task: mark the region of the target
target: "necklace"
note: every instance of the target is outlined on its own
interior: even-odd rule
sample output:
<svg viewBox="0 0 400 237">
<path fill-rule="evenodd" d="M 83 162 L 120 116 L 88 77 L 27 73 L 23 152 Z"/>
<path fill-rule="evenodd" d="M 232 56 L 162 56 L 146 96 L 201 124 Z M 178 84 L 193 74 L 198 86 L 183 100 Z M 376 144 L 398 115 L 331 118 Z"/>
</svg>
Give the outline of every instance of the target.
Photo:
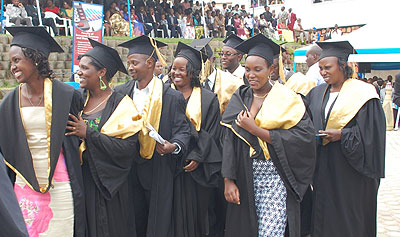
<svg viewBox="0 0 400 237">
<path fill-rule="evenodd" d="M 267 93 L 261 96 L 257 95 L 254 93 L 253 92 L 254 97 L 258 98 L 263 99 L 268 95 L 269 91 Z M 271 87 L 272 88 L 274 84 L 270 81 L 272 80 L 268 80 L 268 82 Z"/>
<path fill-rule="evenodd" d="M 39 103 L 36 105 L 34 105 L 29 97 L 27 96 L 25 96 L 28 100 L 32 106 L 33 107 L 39 107 L 41 104 L 43 100 L 44 95 L 43 97 L 43 95 L 39 97 L 40 99 Z M 27 95 L 29 95 L 28 90 L 26 87 L 25 85 L 25 87 Z"/>
<path fill-rule="evenodd" d="M 112 90 L 111 93 L 100 103 L 94 108 L 89 111 L 86 111 L 85 114 L 90 114 L 100 107 L 100 106 L 106 102 L 112 94 Z"/>
<path fill-rule="evenodd" d="M 254 95 L 253 93 L 254 97 L 258 98 L 262 98 L 262 99 L 266 97 L 268 94 L 267 92 L 265 95 L 261 96 L 259 96 L 255 94 Z"/>
</svg>

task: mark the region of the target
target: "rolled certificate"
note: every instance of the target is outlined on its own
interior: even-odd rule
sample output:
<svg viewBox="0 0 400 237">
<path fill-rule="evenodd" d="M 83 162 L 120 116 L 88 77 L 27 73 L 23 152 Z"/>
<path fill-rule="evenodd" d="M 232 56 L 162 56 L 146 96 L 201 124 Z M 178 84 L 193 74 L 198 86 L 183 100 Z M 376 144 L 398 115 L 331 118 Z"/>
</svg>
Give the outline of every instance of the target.
<svg viewBox="0 0 400 237">
<path fill-rule="evenodd" d="M 146 128 L 149 129 L 149 136 L 155 140 L 157 142 L 161 144 L 165 144 L 165 139 L 163 139 L 161 135 L 159 135 L 157 131 L 150 125 L 152 124 L 148 124 L 147 123 Z"/>
</svg>

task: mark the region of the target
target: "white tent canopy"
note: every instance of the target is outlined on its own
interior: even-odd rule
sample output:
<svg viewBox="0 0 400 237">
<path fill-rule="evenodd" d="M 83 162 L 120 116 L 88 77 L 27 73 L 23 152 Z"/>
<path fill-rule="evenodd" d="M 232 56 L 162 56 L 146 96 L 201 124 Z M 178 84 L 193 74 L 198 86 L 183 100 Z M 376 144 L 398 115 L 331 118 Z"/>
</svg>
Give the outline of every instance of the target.
<svg viewBox="0 0 400 237">
<path fill-rule="evenodd" d="M 388 62 L 396 63 L 400 62 L 400 41 L 398 40 L 399 34 L 396 27 L 395 28 L 393 22 L 386 22 L 389 24 L 385 24 L 379 23 L 370 23 L 353 32 L 328 41 L 339 41 L 348 40 L 353 46 L 358 53 L 350 55 L 349 61 L 352 62 L 390 63 Z M 310 46 L 307 46 L 296 50 L 294 54 L 295 58 L 295 63 L 304 63 L 306 58 L 306 53 Z"/>
</svg>

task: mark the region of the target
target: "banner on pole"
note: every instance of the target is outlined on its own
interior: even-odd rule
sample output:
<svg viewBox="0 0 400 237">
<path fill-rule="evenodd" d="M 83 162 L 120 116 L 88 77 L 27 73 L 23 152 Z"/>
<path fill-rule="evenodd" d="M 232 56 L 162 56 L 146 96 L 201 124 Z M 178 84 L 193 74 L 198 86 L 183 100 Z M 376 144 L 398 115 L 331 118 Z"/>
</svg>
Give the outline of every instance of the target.
<svg viewBox="0 0 400 237">
<path fill-rule="evenodd" d="M 93 4 L 75 1 L 73 3 L 73 46 L 72 73 L 79 71 L 79 61 L 77 60 L 78 56 L 83 54 L 87 51 L 92 48 L 89 42 L 88 37 L 99 42 L 102 42 L 103 30 L 103 5 Z M 77 75 L 74 75 L 75 82 L 79 82 Z"/>
</svg>

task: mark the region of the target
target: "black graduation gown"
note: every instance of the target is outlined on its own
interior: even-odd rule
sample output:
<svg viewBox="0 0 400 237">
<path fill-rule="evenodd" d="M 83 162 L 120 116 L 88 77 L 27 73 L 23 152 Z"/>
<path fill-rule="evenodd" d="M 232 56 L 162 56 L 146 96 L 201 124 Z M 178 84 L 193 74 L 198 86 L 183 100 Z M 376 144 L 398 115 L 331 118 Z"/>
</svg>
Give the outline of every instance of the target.
<svg viewBox="0 0 400 237">
<path fill-rule="evenodd" d="M 386 133 L 385 117 L 379 99 L 371 99 L 361 108 L 357 114 L 342 130 L 341 141 L 331 142 L 322 147 L 321 141 L 317 141 L 317 163 L 313 185 L 313 193 L 312 236 L 326 237 L 331 236 L 362 237 L 376 236 L 377 193 L 380 180 L 384 175 L 385 137 Z M 325 108 L 329 97 L 329 84 L 323 84 L 312 89 L 306 97 L 306 101 L 312 114 L 316 134 L 320 130 L 324 130 L 326 125 L 324 119 Z"/>
<path fill-rule="evenodd" d="M 19 206 L 11 183 L 9 179 L 7 174 L 6 167 L 3 161 L 3 157 L 0 152 L 0 188 L 2 191 L 0 195 L 0 230 L 1 236 L 26 237 L 28 237 L 26 226 Z"/>
<path fill-rule="evenodd" d="M 201 91 L 201 130 L 197 132 L 192 124 L 190 124 L 192 137 L 191 136 L 190 144 L 187 155 L 181 158 L 177 165 L 177 176 L 174 181 L 174 205 L 175 237 L 190 237 L 205 236 L 209 234 L 208 206 L 211 192 L 218 186 L 222 159 L 221 149 L 219 141 L 222 128 L 220 124 L 221 119 L 218 100 L 216 94 L 202 88 Z M 191 159 L 199 162 L 199 166 L 193 171 L 189 173 L 184 172 L 183 167 L 190 163 Z"/>
<path fill-rule="evenodd" d="M 179 144 L 182 150 L 178 155 L 167 154 L 162 156 L 154 150 L 153 158 L 149 159 L 141 158 L 138 152 L 131 154 L 135 159 L 131 174 L 131 179 L 133 180 L 134 194 L 133 202 L 134 202 L 136 226 L 138 236 L 156 237 L 174 237 L 173 208 L 173 181 L 176 165 L 176 159 L 187 151 L 190 139 L 190 131 L 189 122 L 185 114 L 185 99 L 181 93 L 171 88 L 168 84 L 163 84 L 162 108 L 159 128 L 158 132 L 162 137 L 170 142 Z M 116 91 L 126 95 L 131 96 L 136 82 L 132 80 L 115 88 Z"/>
<path fill-rule="evenodd" d="M 244 141 L 234 134 L 231 129 L 226 127 L 223 151 L 222 174 L 224 178 L 229 178 L 235 181 L 240 193 L 240 205 L 228 203 L 226 219 L 226 227 L 225 236 L 230 237 L 258 237 L 258 218 L 256 213 L 254 197 L 252 159 L 265 159 L 264 154 L 258 142 L 257 138 L 235 124 L 234 121 L 240 111 L 245 109 L 243 104 L 250 108 L 252 101 L 252 91 L 250 87 L 246 86 L 242 86 L 234 93 L 222 118 L 222 123 L 231 124 L 234 130 L 247 140 L 257 152 L 251 158 L 249 155 L 249 147 Z M 300 202 L 310 183 L 311 183 L 315 165 L 315 142 L 314 129 L 310 118 L 306 112 L 298 124 L 291 128 L 286 130 L 282 129 L 270 130 L 270 136 L 273 144 L 267 144 L 270 156 L 287 190 L 286 210 L 287 216 L 287 226 L 286 231 L 288 236 L 300 236 Z"/>
<path fill-rule="evenodd" d="M 68 112 L 77 116 L 83 105 L 80 93 L 72 87 L 54 79 L 52 86 L 52 115 L 50 155 L 51 170 L 50 177 L 50 181 L 52 179 L 61 149 L 63 149 L 66 164 L 70 180 L 74 204 L 74 232 L 75 236 L 85 236 L 86 226 L 84 193 L 83 186 L 79 155 L 79 139 L 75 136 L 65 136 L 67 121 L 69 118 Z M 6 161 L 18 169 L 33 187 L 37 191 L 39 191 L 39 186 L 34 171 L 31 154 L 27 142 L 25 131 L 22 122 L 19 107 L 19 88 L 17 87 L 4 98 L 0 105 L 0 149 Z M 15 173 L 10 169 L 7 170 L 10 178 L 13 183 L 15 182 Z"/>
<path fill-rule="evenodd" d="M 88 227 L 88 236 L 95 237 L 100 237 L 104 236 L 111 237 L 135 237 L 135 222 L 133 212 L 133 207 L 131 202 L 132 196 L 132 186 L 129 179 L 129 175 L 133 161 L 132 153 L 136 150 L 137 134 L 125 139 L 114 138 L 101 133 L 87 126 L 86 138 L 85 140 L 87 148 L 83 153 L 82 171 L 86 198 L 86 207 Z M 102 112 L 99 128 L 100 131 L 110 117 L 124 96 L 124 95 L 114 92 L 107 102 L 106 106 Z"/>
</svg>

